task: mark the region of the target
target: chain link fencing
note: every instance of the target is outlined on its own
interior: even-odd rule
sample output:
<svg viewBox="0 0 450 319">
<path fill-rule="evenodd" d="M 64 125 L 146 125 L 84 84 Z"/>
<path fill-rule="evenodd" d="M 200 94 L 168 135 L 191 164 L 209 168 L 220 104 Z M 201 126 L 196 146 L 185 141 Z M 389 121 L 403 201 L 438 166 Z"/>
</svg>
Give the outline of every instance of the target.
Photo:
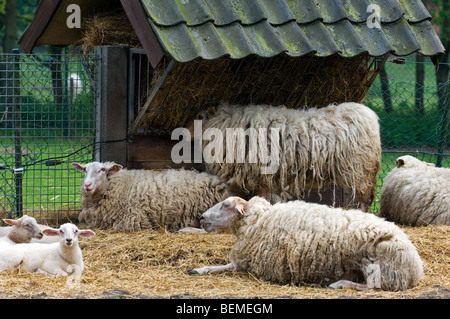
<svg viewBox="0 0 450 319">
<path fill-rule="evenodd" d="M 387 62 L 370 89 L 366 98 L 365 103 L 379 115 L 382 144 L 382 164 L 378 179 L 378 196 L 370 211 L 377 213 L 379 209 L 379 194 L 384 178 L 395 166 L 396 159 L 403 155 L 411 155 L 425 161 L 433 163 L 437 166 L 450 167 L 450 134 L 449 129 L 450 107 L 449 93 L 447 91 L 450 86 L 450 82 L 437 84 L 435 67 L 432 62 L 416 62 L 414 57 L 408 57 L 404 64 L 396 64 Z"/>
<path fill-rule="evenodd" d="M 82 56 L 75 54 L 38 54 L 28 55 L 16 54 L 0 54 L 0 218 L 9 218 L 27 214 L 34 216 L 41 222 L 56 226 L 67 220 L 76 221 L 80 208 L 80 174 L 72 168 L 71 162 L 91 162 L 99 144 L 95 140 L 95 84 L 94 77 L 97 60 L 92 56 Z M 449 86 L 449 82 L 437 86 L 434 65 L 430 62 L 415 63 L 412 59 L 402 65 L 387 63 L 369 91 L 365 103 L 377 113 L 380 119 L 382 143 L 382 165 L 378 180 L 378 194 L 384 178 L 395 165 L 396 157 L 408 154 L 443 167 L 450 167 L 449 99 L 438 98 Z M 377 213 L 379 205 L 378 197 L 370 210 Z M 423 70 L 421 77 L 417 76 L 417 65 Z"/>
<path fill-rule="evenodd" d="M 34 54 L 28 56 L 17 52 L 12 54 L 0 54 L 0 218 L 14 218 L 23 214 L 34 216 L 40 222 L 56 226 L 68 220 L 75 221 L 80 209 L 79 196 L 80 177 L 71 166 L 72 161 L 89 161 L 93 159 L 95 130 L 94 93 L 93 69 L 95 65 L 93 57 L 81 60 L 78 54 Z"/>
</svg>

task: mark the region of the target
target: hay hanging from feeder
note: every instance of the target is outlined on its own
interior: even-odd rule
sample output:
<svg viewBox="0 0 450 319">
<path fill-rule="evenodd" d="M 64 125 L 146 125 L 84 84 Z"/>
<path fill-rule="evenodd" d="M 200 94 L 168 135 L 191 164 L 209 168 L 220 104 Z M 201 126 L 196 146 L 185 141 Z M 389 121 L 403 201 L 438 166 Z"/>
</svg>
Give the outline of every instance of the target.
<svg viewBox="0 0 450 319">
<path fill-rule="evenodd" d="M 108 11 L 110 12 L 101 13 L 85 18 L 82 24 L 82 38 L 77 44 L 85 52 L 92 51 L 97 46 L 113 45 L 135 47 L 141 47 L 140 42 L 128 18 L 123 10 Z"/>
<path fill-rule="evenodd" d="M 361 55 L 351 58 L 346 58 L 338 56 L 326 57 L 305 56 L 296 58 L 283 55 L 270 58 L 265 58 L 252 56 L 238 60 L 223 58 L 212 60 L 205 60 L 199 59 L 186 63 L 177 63 L 164 80 L 164 84 L 159 88 L 140 123 L 141 132 L 151 132 L 150 128 L 170 131 L 177 127 L 182 126 L 199 111 L 211 106 L 216 106 L 222 101 L 232 104 L 246 105 L 251 103 L 260 104 L 269 104 L 275 106 L 284 105 L 288 108 L 296 108 L 323 107 L 333 103 L 354 102 L 361 102 L 378 72 L 374 67 L 374 58 L 367 55 Z M 153 81 L 149 91 L 140 95 L 149 97 L 159 81 Z M 159 70 L 163 65 L 158 65 L 156 74 L 162 74 L 164 70 Z"/>
</svg>

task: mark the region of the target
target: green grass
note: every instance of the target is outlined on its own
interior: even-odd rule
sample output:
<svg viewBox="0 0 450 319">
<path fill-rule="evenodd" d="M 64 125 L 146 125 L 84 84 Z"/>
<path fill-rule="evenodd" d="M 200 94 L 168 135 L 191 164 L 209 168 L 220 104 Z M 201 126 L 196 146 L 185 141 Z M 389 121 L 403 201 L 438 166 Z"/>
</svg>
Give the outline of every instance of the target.
<svg viewBox="0 0 450 319">
<path fill-rule="evenodd" d="M 90 143 L 88 139 L 82 140 L 73 140 L 58 138 L 50 140 L 43 139 L 33 140 L 33 144 L 26 138 L 23 147 L 23 163 L 24 170 L 22 176 L 23 207 L 24 213 L 31 212 L 35 212 L 46 213 L 52 211 L 65 211 L 76 210 L 80 208 L 80 199 L 79 190 L 82 174 L 74 170 L 70 163 L 74 161 L 88 161 L 92 160 L 92 147 L 87 148 L 76 154 L 66 157 L 70 154 L 86 146 Z M 10 171 L 2 171 L 3 179 L 8 181 L 0 194 L 0 204 L 4 214 L 15 210 L 14 195 L 15 197 L 15 175 Z M 15 168 L 14 155 L 9 152 L 13 149 L 12 139 L 2 139 L 0 142 L 0 152 L 1 162 L 7 165 L 8 168 Z M 48 159 L 59 158 L 63 163 L 53 166 L 46 166 L 45 163 Z M 31 153 L 31 150 L 36 153 Z"/>
</svg>

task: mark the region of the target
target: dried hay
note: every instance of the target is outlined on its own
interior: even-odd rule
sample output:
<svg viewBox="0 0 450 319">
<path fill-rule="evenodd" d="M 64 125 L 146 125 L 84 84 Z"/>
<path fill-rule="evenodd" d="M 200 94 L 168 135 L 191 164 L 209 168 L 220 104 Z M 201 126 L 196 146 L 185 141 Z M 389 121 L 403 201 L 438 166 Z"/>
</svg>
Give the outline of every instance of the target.
<svg viewBox="0 0 450 319">
<path fill-rule="evenodd" d="M 120 10 L 115 10 L 96 14 L 85 18 L 82 23 L 82 36 L 80 40 L 76 45 L 80 47 L 83 52 L 91 52 L 96 46 L 115 45 L 119 46 L 140 47 L 140 42 L 128 18 L 123 10 L 119 9 Z"/>
<path fill-rule="evenodd" d="M 17 269 L 11 269 L 0 274 L 0 298 L 106 298 L 121 297 L 128 298 L 189 296 L 190 297 L 225 298 L 233 296 L 239 297 L 286 298 L 384 298 L 388 299 L 403 298 L 450 298 L 450 226 L 430 226 L 415 228 L 403 227 L 417 247 L 424 261 L 425 277 L 416 288 L 401 292 L 335 290 L 308 285 L 302 286 L 280 285 L 274 283 L 264 282 L 247 272 L 219 273 L 202 276 L 191 276 L 187 274 L 190 269 L 208 264 L 215 265 L 228 263 L 228 252 L 234 240 L 230 234 L 176 234 L 163 231 L 144 231 L 126 234 L 113 231 L 97 231 L 97 236 L 91 239 L 81 241 L 86 267 L 79 287 L 67 285 L 67 277 L 47 277 L 43 275 L 26 273 Z"/>
<path fill-rule="evenodd" d="M 361 102 L 377 73 L 373 58 L 363 54 L 349 59 L 338 56 L 322 58 L 314 56 L 292 57 L 285 55 L 270 58 L 252 56 L 237 60 L 226 58 L 211 60 L 198 59 L 187 63 L 175 63 L 165 79 L 161 79 L 166 63 L 161 63 L 153 72 L 153 80 L 145 98 L 156 92 L 153 99 L 149 103 L 148 109 L 139 126 L 141 131 L 153 133 L 157 129 L 166 132 L 182 126 L 199 111 L 211 106 L 217 106 L 220 101 L 243 105 L 254 103 L 257 104 L 284 105 L 289 108 L 322 107 L 332 104 L 352 101 Z M 162 86 L 156 91 L 155 87 L 162 80 Z M 135 89 L 142 93 L 142 88 Z M 143 99 L 140 104 L 145 104 Z"/>
</svg>

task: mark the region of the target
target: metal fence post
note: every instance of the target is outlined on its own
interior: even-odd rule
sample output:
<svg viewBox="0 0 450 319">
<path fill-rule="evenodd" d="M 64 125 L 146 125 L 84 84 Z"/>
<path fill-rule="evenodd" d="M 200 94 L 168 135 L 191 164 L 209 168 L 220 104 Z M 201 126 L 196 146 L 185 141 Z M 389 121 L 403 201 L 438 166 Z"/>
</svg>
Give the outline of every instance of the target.
<svg viewBox="0 0 450 319">
<path fill-rule="evenodd" d="M 20 87 L 20 56 L 19 49 L 13 49 L 13 53 L 12 84 L 12 89 L 13 95 L 12 99 L 13 107 L 14 142 L 15 148 L 15 169 L 14 173 L 15 185 L 15 200 L 16 216 L 19 217 L 23 214 L 23 177 L 21 168 L 22 166 L 22 156 L 21 133 L 21 107 L 20 94 L 21 96 Z"/>
<path fill-rule="evenodd" d="M 445 148 L 447 144 L 448 129 L 450 122 L 450 81 L 444 84 L 441 89 L 445 90 L 444 99 L 446 100 L 442 102 L 442 110 L 440 110 L 442 115 L 442 125 L 440 129 L 440 138 L 438 148 L 438 153 L 436 163 L 436 167 L 441 167 L 444 158 Z"/>
</svg>

